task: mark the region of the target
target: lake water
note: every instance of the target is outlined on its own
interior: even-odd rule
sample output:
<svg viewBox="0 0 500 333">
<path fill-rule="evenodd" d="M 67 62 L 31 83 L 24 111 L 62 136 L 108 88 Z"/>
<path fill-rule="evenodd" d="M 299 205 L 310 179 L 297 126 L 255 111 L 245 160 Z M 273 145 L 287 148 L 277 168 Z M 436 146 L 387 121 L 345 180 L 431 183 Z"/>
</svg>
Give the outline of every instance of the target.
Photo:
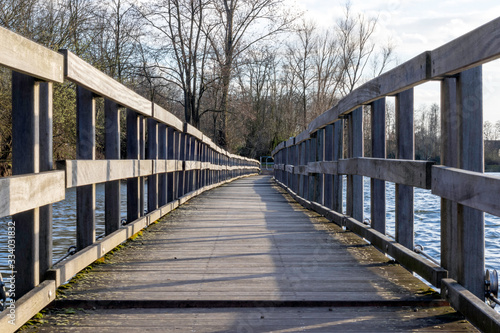
<svg viewBox="0 0 500 333">
<path fill-rule="evenodd" d="M 438 261 L 440 257 L 440 198 L 431 194 L 430 190 L 414 189 L 415 201 L 415 243 L 424 246 L 425 252 Z M 54 238 L 53 251 L 54 262 L 65 254 L 70 246 L 75 245 L 76 225 L 76 211 L 75 207 L 76 195 L 75 188 L 66 190 L 66 199 L 53 205 L 53 234 Z M 500 218 L 485 213 L 486 268 L 500 270 Z M 395 188 L 394 183 L 386 183 L 387 233 L 394 235 L 395 208 L 394 204 Z M 97 184 L 96 189 L 96 235 L 104 234 L 104 184 Z M 5 274 L 9 271 L 7 267 L 7 223 L 11 218 L 1 218 L 0 223 L 0 272 Z M 364 214 L 365 218 L 370 218 L 370 179 L 365 177 L 364 182 Z M 122 182 L 121 188 L 122 210 L 122 218 L 126 218 L 126 182 Z M 144 187 L 147 195 L 147 186 Z"/>
</svg>

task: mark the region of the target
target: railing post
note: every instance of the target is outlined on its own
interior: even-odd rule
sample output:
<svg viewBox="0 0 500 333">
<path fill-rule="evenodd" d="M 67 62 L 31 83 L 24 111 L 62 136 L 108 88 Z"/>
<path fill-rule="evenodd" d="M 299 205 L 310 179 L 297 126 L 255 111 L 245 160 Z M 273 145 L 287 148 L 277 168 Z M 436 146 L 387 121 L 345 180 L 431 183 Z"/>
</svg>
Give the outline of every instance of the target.
<svg viewBox="0 0 500 333">
<path fill-rule="evenodd" d="M 138 160 L 140 155 L 139 150 L 140 119 L 138 114 L 133 110 L 127 109 L 127 159 Z M 127 179 L 127 222 L 132 222 L 140 217 L 140 185 L 139 187 L 140 177 Z"/>
<path fill-rule="evenodd" d="M 459 166 L 458 158 L 459 144 L 458 140 L 459 136 L 459 127 L 457 110 L 456 87 L 456 77 L 444 78 L 441 84 L 441 163 L 446 166 L 458 168 Z M 457 203 L 446 199 L 441 198 L 441 264 L 443 268 L 447 269 L 450 278 L 458 279 L 458 270 L 460 257 L 456 255 L 459 248 L 458 245 L 457 210 Z"/>
<path fill-rule="evenodd" d="M 333 125 L 328 125 L 325 127 L 324 142 L 324 161 L 333 161 L 333 154 L 334 140 Z M 328 174 L 324 174 L 324 206 L 328 208 L 333 209 L 333 175 Z"/>
<path fill-rule="evenodd" d="M 363 180 L 362 176 L 354 175 L 347 175 L 347 194 L 346 198 L 347 202 L 346 209 L 346 214 L 359 221 L 363 221 Z M 361 106 L 353 111 L 348 116 L 348 130 L 349 144 L 348 148 L 349 158 L 362 157 L 363 155 L 363 122 L 362 124 L 363 110 Z"/>
<path fill-rule="evenodd" d="M 301 174 L 300 177 L 300 196 L 305 199 L 307 199 L 307 194 L 308 182 L 307 175 L 305 174 Z M 307 145 L 306 141 L 302 141 L 300 144 L 300 165 L 302 166 L 306 166 L 307 164 Z"/>
<path fill-rule="evenodd" d="M 457 107 L 459 122 L 459 161 L 461 169 L 484 173 L 483 134 L 483 112 L 482 89 L 482 67 L 478 66 L 460 73 L 457 79 Z M 461 265 L 458 269 L 459 276 L 457 281 L 479 298 L 484 300 L 484 212 L 462 205 L 458 205 L 457 219 L 458 225 L 459 245 L 458 254 Z"/>
<path fill-rule="evenodd" d="M 175 145 L 176 147 L 176 137 L 175 130 L 169 126 L 167 129 L 167 160 L 177 160 Z M 176 172 L 172 170 L 167 170 L 167 202 L 173 202 L 176 198 L 175 190 L 176 188 Z"/>
<path fill-rule="evenodd" d="M 377 158 L 386 158 L 386 128 L 385 124 L 386 114 L 385 106 L 386 108 L 385 97 L 374 101 L 371 105 L 371 135 L 372 157 Z M 384 234 L 386 233 L 386 186 L 385 181 L 373 178 L 370 180 L 371 184 L 371 227 Z"/>
<path fill-rule="evenodd" d="M 316 196 L 315 201 L 324 206 L 324 174 L 315 174 L 315 184 L 316 190 L 315 188 Z M 316 161 L 324 161 L 324 136 L 325 130 L 321 129 L 317 131 L 316 156 Z"/>
<path fill-rule="evenodd" d="M 141 161 L 145 159 L 145 143 L 146 139 L 145 134 L 145 117 L 139 114 L 139 158 Z M 139 216 L 145 216 L 145 177 L 140 177 L 139 186 L 140 197 L 139 206 Z"/>
<path fill-rule="evenodd" d="M 294 144 L 293 148 L 294 152 L 293 157 L 294 173 L 293 178 L 294 176 L 294 187 L 293 191 L 297 194 L 299 194 L 300 182 L 300 176 L 299 174 L 295 174 L 296 170 L 298 170 L 297 166 L 300 165 L 300 145 L 295 142 L 296 139 L 294 139 Z"/>
<path fill-rule="evenodd" d="M 340 119 L 334 123 L 333 152 L 333 160 L 336 161 L 343 159 L 344 149 L 344 119 Z M 333 206 L 332 208 L 334 211 L 341 212 L 343 211 L 343 203 L 342 205 L 343 197 L 342 193 L 343 191 L 343 179 L 342 175 L 333 175 Z"/>
<path fill-rule="evenodd" d="M 40 159 L 39 172 L 48 171 L 53 170 L 53 84 L 50 82 L 40 82 L 39 85 L 39 127 L 39 131 L 40 141 L 39 145 L 40 153 Z M 43 280 L 46 272 L 52 265 L 52 204 L 50 204 L 39 208 L 39 229 L 40 235 L 39 240 L 40 244 L 39 257 L 40 280 Z"/>
<path fill-rule="evenodd" d="M 397 146 L 396 151 L 396 158 L 414 160 L 414 105 L 413 88 L 412 88 L 396 94 L 396 142 Z M 414 248 L 414 200 L 413 187 L 405 185 L 397 184 L 395 186 L 396 197 L 395 200 L 395 225 L 396 241 L 411 250 Z"/>
<path fill-rule="evenodd" d="M 187 134 L 185 133 L 187 124 L 184 124 L 184 132 L 180 133 L 179 159 L 180 160 L 182 161 L 183 166 L 183 170 L 179 173 L 178 186 L 178 197 L 182 197 L 185 193 L 185 189 L 184 187 L 186 175 L 185 167 L 186 155 L 186 138 Z"/>
<path fill-rule="evenodd" d="M 39 172 L 39 152 L 38 148 L 39 138 L 39 125 L 38 121 L 39 111 L 39 85 L 34 78 L 24 74 L 12 72 L 12 174 L 17 175 Z M 40 283 L 39 248 L 39 208 L 16 214 L 12 216 L 15 227 L 15 247 L 16 253 L 15 267 L 18 273 L 15 277 L 16 293 L 16 300 Z"/>
<path fill-rule="evenodd" d="M 196 141 L 197 141 L 195 137 L 191 136 L 190 139 L 190 152 L 189 157 L 191 161 L 196 161 Z M 197 171 L 198 170 L 194 169 L 190 171 L 189 183 L 188 192 L 190 192 L 194 191 L 195 187 L 196 173 Z"/>
<path fill-rule="evenodd" d="M 307 149 L 308 155 L 307 162 L 315 162 L 316 160 L 316 155 L 317 151 L 316 149 L 317 137 L 317 132 L 311 135 L 309 140 L 307 140 Z M 310 173 L 308 173 L 308 191 L 307 200 L 311 201 L 315 201 L 316 193 L 316 181 L 315 176 L 317 175 Z"/>
<path fill-rule="evenodd" d="M 164 160 L 167 160 L 167 125 L 160 123 L 158 126 L 158 159 L 162 161 L 161 163 L 164 163 Z M 167 192 L 168 194 L 167 181 L 167 173 L 162 173 L 158 175 L 158 203 L 160 207 L 168 203 L 168 197 Z"/>
<path fill-rule="evenodd" d="M 146 159 L 151 160 L 155 160 L 154 163 L 157 163 L 158 157 L 158 122 L 153 118 L 148 118 L 147 121 L 148 132 L 147 133 L 147 144 Z M 158 174 L 153 174 L 148 176 L 148 212 L 152 212 L 158 208 Z"/>
<path fill-rule="evenodd" d="M 95 101 L 94 94 L 90 91 L 80 86 L 77 86 L 77 159 L 84 160 L 95 160 Z M 95 239 L 95 184 L 77 187 L 77 249 L 80 250 L 94 243 Z"/>
<path fill-rule="evenodd" d="M 116 160 L 120 159 L 120 122 L 119 109 L 116 103 L 106 99 L 105 102 L 105 158 L 109 160 Z M 120 205 L 121 201 L 120 196 L 120 183 L 119 179 L 114 181 L 105 182 L 105 234 L 108 235 L 120 228 L 120 222 L 121 218 Z"/>
</svg>

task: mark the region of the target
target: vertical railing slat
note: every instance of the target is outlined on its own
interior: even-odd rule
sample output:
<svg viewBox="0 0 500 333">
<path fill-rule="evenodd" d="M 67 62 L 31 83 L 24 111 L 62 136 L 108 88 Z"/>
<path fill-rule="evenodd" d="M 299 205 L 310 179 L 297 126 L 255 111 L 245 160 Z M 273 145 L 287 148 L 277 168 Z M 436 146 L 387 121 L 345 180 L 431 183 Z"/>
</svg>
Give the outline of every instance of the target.
<svg viewBox="0 0 500 333">
<path fill-rule="evenodd" d="M 351 157 L 363 157 L 363 107 L 360 107 L 352 112 L 351 122 L 352 120 L 352 153 Z M 363 188 L 363 177 L 358 175 L 352 176 L 353 188 L 353 206 L 352 217 L 359 221 L 363 221 L 363 207 L 364 203 Z"/>
<path fill-rule="evenodd" d="M 446 166 L 459 168 L 458 158 L 459 144 L 458 142 L 459 134 L 456 93 L 456 77 L 442 79 L 441 85 L 441 163 Z M 457 212 L 457 203 L 446 199 L 441 199 L 441 263 L 442 267 L 448 270 L 449 277 L 457 279 L 458 275 L 459 259 L 457 255 L 458 245 Z"/>
<path fill-rule="evenodd" d="M 116 103 L 106 99 L 105 102 L 105 159 L 112 160 L 120 159 L 120 115 L 118 106 Z M 120 228 L 121 213 L 120 208 L 121 201 L 120 194 L 120 183 L 119 179 L 114 181 L 105 182 L 105 234 L 108 235 Z"/>
<path fill-rule="evenodd" d="M 336 161 L 343 159 L 344 151 L 344 119 L 338 119 L 334 124 L 333 149 L 333 160 Z M 338 212 L 343 212 L 343 194 L 342 196 L 343 188 L 343 179 L 341 175 L 333 175 L 333 205 L 332 209 Z"/>
<path fill-rule="evenodd" d="M 12 72 L 12 171 L 13 175 L 36 173 L 39 171 L 39 124 L 37 120 L 39 115 L 39 85 L 34 78 L 24 74 Z M 15 228 L 15 267 L 18 273 L 15 278 L 16 300 L 40 283 L 39 255 L 39 208 L 12 215 Z"/>
<path fill-rule="evenodd" d="M 167 159 L 167 125 L 159 123 L 158 128 L 158 159 L 162 161 Z M 168 194 L 167 181 L 167 173 L 162 173 L 158 175 L 158 205 L 162 206 L 168 203 L 168 197 L 167 192 Z"/>
<path fill-rule="evenodd" d="M 77 86 L 77 159 L 86 160 L 95 160 L 95 98 L 92 92 L 82 87 Z M 95 239 L 95 184 L 77 187 L 77 249 L 80 250 L 94 243 Z"/>
<path fill-rule="evenodd" d="M 40 160 L 39 169 L 40 172 L 53 170 L 53 84 L 50 82 L 39 82 L 39 135 L 40 139 L 39 146 L 40 151 L 39 156 Z M 46 272 L 52 265 L 52 255 L 53 251 L 52 240 L 52 204 L 50 204 L 39 208 L 39 229 L 40 235 L 39 240 L 40 244 L 39 257 L 40 280 L 43 280 Z"/>
<path fill-rule="evenodd" d="M 386 143 L 385 104 L 385 98 L 382 98 L 375 101 L 371 104 L 371 133 L 372 157 L 377 158 L 386 158 Z M 376 230 L 384 234 L 386 231 L 386 186 L 385 181 L 378 179 L 371 179 L 371 193 L 370 197 L 371 201 L 371 226 Z"/>
<path fill-rule="evenodd" d="M 413 88 L 404 91 L 396 95 L 396 158 L 414 160 L 414 97 Z M 405 185 L 397 184 L 395 186 L 396 197 L 395 200 L 395 225 L 396 241 L 409 249 L 413 250 L 414 246 L 414 200 L 413 187 Z"/>
<path fill-rule="evenodd" d="M 133 110 L 127 108 L 127 114 L 126 118 L 127 124 L 127 159 L 138 160 L 140 155 L 139 152 L 139 140 L 140 128 L 139 123 L 140 119 L 137 113 Z M 127 222 L 129 223 L 139 218 L 140 216 L 140 185 L 139 187 L 140 178 L 127 178 Z"/>
<path fill-rule="evenodd" d="M 158 160 L 158 122 L 153 118 L 147 118 L 147 142 L 146 159 L 151 160 Z M 148 176 L 148 209 L 147 207 L 148 212 L 155 211 L 158 207 L 158 177 L 157 173 L 152 175 Z"/>
<path fill-rule="evenodd" d="M 461 169 L 484 173 L 483 132 L 482 70 L 482 66 L 478 66 L 460 73 L 457 79 L 457 108 L 459 119 L 459 164 Z M 479 298 L 484 300 L 484 249 L 485 245 L 484 234 L 484 212 L 466 206 L 458 205 L 458 222 L 459 248 L 457 254 L 461 260 L 460 262 L 458 282 Z"/>
</svg>

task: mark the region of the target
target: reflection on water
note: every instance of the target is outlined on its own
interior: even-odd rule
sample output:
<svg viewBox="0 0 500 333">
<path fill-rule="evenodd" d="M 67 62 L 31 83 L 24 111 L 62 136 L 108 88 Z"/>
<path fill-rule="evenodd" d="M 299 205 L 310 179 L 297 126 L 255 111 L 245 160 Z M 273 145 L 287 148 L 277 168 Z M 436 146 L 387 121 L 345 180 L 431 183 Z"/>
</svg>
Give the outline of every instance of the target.
<svg viewBox="0 0 500 333">
<path fill-rule="evenodd" d="M 426 253 L 439 261 L 440 257 L 440 198 L 431 194 L 429 190 L 415 188 L 414 192 L 415 216 L 415 244 L 423 245 Z M 66 199 L 53 205 L 53 257 L 54 261 L 62 257 L 70 246 L 75 245 L 76 233 L 76 191 L 74 188 L 66 190 Z M 485 213 L 485 222 L 486 268 L 500 270 L 500 218 Z M 394 235 L 395 208 L 394 204 L 395 188 L 394 183 L 386 183 L 387 233 Z M 97 184 L 96 189 L 96 235 L 104 234 L 104 184 Z M 12 220 L 8 217 L 0 219 L 0 272 L 7 273 L 7 258 L 8 254 L 7 247 L 7 222 Z M 370 183 L 369 178 L 364 178 L 364 218 L 370 218 Z M 122 218 L 126 218 L 126 182 L 121 182 L 121 206 Z M 345 210 L 345 180 L 344 182 L 344 212 Z M 145 186 L 145 197 L 147 197 L 147 186 Z"/>
</svg>

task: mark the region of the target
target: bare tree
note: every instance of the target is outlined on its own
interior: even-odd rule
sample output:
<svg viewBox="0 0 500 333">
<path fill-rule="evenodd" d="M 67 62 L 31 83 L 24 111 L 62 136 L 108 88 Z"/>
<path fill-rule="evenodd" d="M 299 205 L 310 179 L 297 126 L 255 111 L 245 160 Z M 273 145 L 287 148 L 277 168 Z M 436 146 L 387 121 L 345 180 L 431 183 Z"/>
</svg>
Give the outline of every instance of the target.
<svg viewBox="0 0 500 333">
<path fill-rule="evenodd" d="M 315 53 L 318 41 L 315 34 L 316 26 L 311 22 L 302 21 L 296 30 L 296 33 L 298 40 L 296 44 L 288 44 L 286 57 L 287 59 L 287 63 L 291 72 L 296 78 L 296 86 L 295 87 L 300 97 L 300 102 L 302 113 L 302 128 L 304 131 L 307 127 L 308 123 L 309 98 L 312 95 L 309 93 L 310 89 L 315 82 L 317 78 L 316 74 L 319 74 L 314 71 L 315 67 Z"/>
<path fill-rule="evenodd" d="M 220 136 L 217 142 L 224 147 L 227 147 L 226 127 L 229 110 L 229 92 L 235 63 L 248 48 L 277 34 L 288 30 L 296 17 L 292 16 L 284 10 L 284 0 L 215 0 L 211 3 L 214 14 L 212 19 L 206 26 L 207 35 L 214 51 L 216 60 L 219 65 L 222 90 Z"/>
<path fill-rule="evenodd" d="M 366 18 L 361 13 L 354 17 L 351 12 L 351 5 L 348 1 L 345 5 L 344 17 L 338 21 L 337 26 L 338 41 L 341 54 L 341 64 L 343 73 L 341 83 L 341 90 L 344 96 L 352 91 L 356 86 L 362 77 L 370 58 L 375 48 L 375 44 L 371 41 L 371 37 L 375 29 L 377 21 L 375 18 Z"/>
<path fill-rule="evenodd" d="M 202 97 L 210 83 L 205 76 L 205 66 L 210 53 L 210 45 L 202 29 L 202 25 L 205 20 L 208 2 L 200 0 L 165 0 L 158 3 L 152 3 L 140 10 L 143 17 L 156 33 L 155 44 L 159 45 L 158 52 L 162 56 L 157 58 L 159 71 L 164 79 L 178 86 L 183 94 L 183 99 L 178 102 L 184 107 L 185 121 L 196 127 L 200 127 L 200 113 Z"/>
</svg>

